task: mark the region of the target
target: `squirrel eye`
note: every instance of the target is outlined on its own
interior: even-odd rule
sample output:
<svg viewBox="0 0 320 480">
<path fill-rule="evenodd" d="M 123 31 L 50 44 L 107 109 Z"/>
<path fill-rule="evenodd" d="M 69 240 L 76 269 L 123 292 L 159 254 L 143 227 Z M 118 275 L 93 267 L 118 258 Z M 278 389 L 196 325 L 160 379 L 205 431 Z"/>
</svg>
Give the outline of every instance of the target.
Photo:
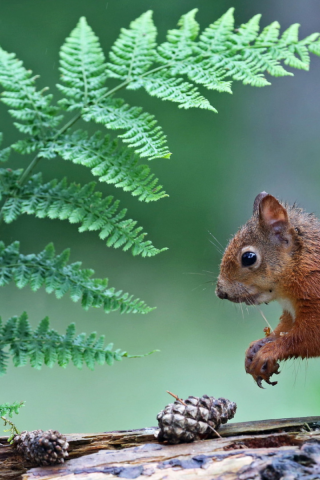
<svg viewBox="0 0 320 480">
<path fill-rule="evenodd" d="M 248 251 L 244 253 L 243 254 L 241 258 L 242 265 L 243 267 L 247 267 L 251 266 L 256 262 L 257 258 L 257 257 L 256 253 Z"/>
</svg>

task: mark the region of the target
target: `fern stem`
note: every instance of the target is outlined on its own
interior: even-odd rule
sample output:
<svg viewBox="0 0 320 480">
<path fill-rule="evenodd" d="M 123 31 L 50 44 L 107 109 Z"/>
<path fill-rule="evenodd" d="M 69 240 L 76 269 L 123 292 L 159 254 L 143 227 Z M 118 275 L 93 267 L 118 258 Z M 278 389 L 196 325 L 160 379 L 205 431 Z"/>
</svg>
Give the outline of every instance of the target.
<svg viewBox="0 0 320 480">
<path fill-rule="evenodd" d="M 33 159 L 26 169 L 23 172 L 20 177 L 18 181 L 19 185 L 22 185 L 29 177 L 34 169 L 40 161 L 42 157 L 40 157 L 38 153 Z M 81 118 L 81 112 L 75 116 L 60 129 L 53 138 L 53 140 L 57 139 L 60 135 L 64 133 L 72 126 Z M 7 199 L 5 199 L 0 211 L 0 225 L 1 225 L 3 218 L 3 209 L 6 203 Z M 13 196 L 12 194 L 11 197 Z"/>
<path fill-rule="evenodd" d="M 128 80 L 127 78 L 127 80 L 123 82 L 106 93 L 101 97 L 100 96 L 99 101 L 111 95 L 117 91 L 123 88 L 132 81 L 132 79 Z"/>
<path fill-rule="evenodd" d="M 5 423 L 4 427 L 5 426 L 8 424 L 10 425 L 12 434 L 13 435 L 17 434 L 18 436 L 20 433 L 20 432 L 16 427 L 12 421 L 11 421 L 7 418 L 3 416 L 1 416 L 1 418 L 4 422 Z"/>
<path fill-rule="evenodd" d="M 39 157 L 38 153 L 21 175 L 18 182 L 21 186 L 28 178 L 40 161 L 42 157 Z M 60 135 L 64 133 L 80 119 L 82 114 L 80 111 L 79 113 L 68 122 L 54 135 L 53 140 L 56 140 Z M 109 91 L 99 99 L 99 101 L 110 96 L 117 91 L 123 88 L 131 82 L 133 78 L 130 78 L 115 87 Z M 168 64 L 161 66 L 155 68 L 147 72 L 141 76 L 141 78 L 147 75 L 156 71 L 161 70 L 168 67 L 170 64 L 169 62 Z M 2 222 L 3 207 L 4 208 L 6 201 L 5 200 L 0 210 L 0 226 Z"/>
<path fill-rule="evenodd" d="M 26 169 L 22 174 L 18 181 L 19 184 L 22 185 L 32 172 L 41 159 L 43 157 L 39 157 L 39 154 L 37 154 Z M 80 113 L 74 117 L 68 122 L 67 122 L 65 126 L 60 129 L 53 138 L 53 140 L 56 140 L 60 135 L 64 133 L 81 117 L 81 113 Z"/>
<path fill-rule="evenodd" d="M 88 92 L 88 86 L 86 74 L 84 66 L 84 61 L 83 56 L 82 54 L 81 63 L 81 67 L 83 79 L 84 85 L 84 102 L 85 106 L 87 104 Z M 82 31 L 81 40 L 81 45 L 83 42 L 83 33 Z M 85 45 L 85 40 L 84 43 Z"/>
<path fill-rule="evenodd" d="M 127 80 L 126 80 L 117 86 L 107 92 L 102 96 L 99 99 L 97 103 L 103 99 L 108 97 L 112 95 L 112 94 L 128 85 L 128 84 L 134 80 L 133 78 L 127 78 Z M 142 78 L 150 74 L 168 67 L 172 65 L 172 61 L 168 63 L 168 64 L 157 67 L 151 70 L 150 70 L 142 75 L 141 75 L 136 78 Z"/>
<path fill-rule="evenodd" d="M 61 128 L 53 138 L 53 140 L 57 139 L 60 135 L 64 133 L 76 123 L 81 117 L 81 112 L 80 112 L 68 122 Z"/>
<path fill-rule="evenodd" d="M 19 179 L 18 182 L 21 185 L 29 176 L 40 160 L 41 158 L 38 153 L 33 159 L 26 169 L 24 170 Z"/>
<path fill-rule="evenodd" d="M 52 273 L 53 272 L 60 271 L 55 266 L 42 263 L 41 265 L 41 269 L 44 270 L 48 271 Z M 65 279 L 67 279 L 73 284 L 77 286 L 79 286 L 79 280 L 72 277 L 72 275 L 66 273 L 65 275 Z M 9 264 L 1 265 L 0 267 L 0 271 L 4 268 L 16 268 L 22 265 L 20 264 L 22 263 L 7 263 Z M 92 291 L 98 291 L 97 287 L 93 285 L 85 285 L 92 279 L 84 279 L 83 284 L 84 288 L 87 288 Z M 39 267 L 39 264 L 31 262 L 24 262 L 23 265 L 30 268 Z M 105 290 L 100 290 L 99 293 L 103 294 L 107 290 L 111 290 L 106 287 L 105 286 Z M 124 299 L 120 297 L 118 302 L 121 302 L 126 303 L 126 299 Z"/>
<path fill-rule="evenodd" d="M 33 107 L 36 113 L 36 115 L 40 123 L 40 129 L 42 137 L 44 136 L 44 129 L 43 124 L 40 113 L 34 102 L 33 96 L 29 94 L 29 89 L 26 89 L 22 84 L 22 89 L 25 93 Z M 37 78 L 39 77 L 35 77 L 33 78 Z"/>
<path fill-rule="evenodd" d="M 135 59 L 137 46 L 137 42 L 136 40 L 132 56 L 128 73 L 127 77 L 127 81 L 131 81 L 131 76 L 133 65 Z"/>
<path fill-rule="evenodd" d="M 151 70 L 140 76 L 140 78 L 142 78 L 150 74 L 163 69 L 166 68 L 167 68 L 173 64 L 174 62 L 175 61 L 171 61 L 165 65 L 162 65 L 155 68 Z"/>
</svg>

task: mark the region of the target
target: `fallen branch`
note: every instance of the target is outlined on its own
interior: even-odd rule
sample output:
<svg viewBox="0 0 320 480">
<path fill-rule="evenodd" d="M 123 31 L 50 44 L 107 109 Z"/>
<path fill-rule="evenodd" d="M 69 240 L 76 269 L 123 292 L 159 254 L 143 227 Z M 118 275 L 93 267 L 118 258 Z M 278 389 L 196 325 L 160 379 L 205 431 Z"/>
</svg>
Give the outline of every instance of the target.
<svg viewBox="0 0 320 480">
<path fill-rule="evenodd" d="M 295 468 L 297 472 L 308 469 L 309 474 L 320 473 L 320 417 L 303 417 L 301 418 L 257 421 L 228 424 L 221 426 L 219 432 L 222 438 L 194 442 L 189 444 L 167 445 L 158 443 L 153 435 L 158 431 L 156 427 L 137 430 L 108 432 L 96 434 L 78 434 L 66 435 L 70 446 L 69 450 L 70 460 L 60 466 L 35 468 L 23 460 L 7 442 L 7 437 L 0 437 L 0 480 L 80 480 L 84 478 L 92 480 L 119 478 L 138 478 L 142 475 L 147 475 L 150 480 L 159 480 L 165 477 L 168 480 L 189 480 L 202 478 L 208 480 L 219 476 L 219 480 L 234 480 L 261 479 L 261 471 L 279 468 Z"/>
</svg>

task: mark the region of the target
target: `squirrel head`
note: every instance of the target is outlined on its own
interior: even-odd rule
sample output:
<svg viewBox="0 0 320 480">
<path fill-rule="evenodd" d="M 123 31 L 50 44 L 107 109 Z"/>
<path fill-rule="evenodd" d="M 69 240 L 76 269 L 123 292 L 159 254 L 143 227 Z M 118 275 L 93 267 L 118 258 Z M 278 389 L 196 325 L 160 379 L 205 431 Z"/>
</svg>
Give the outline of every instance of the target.
<svg viewBox="0 0 320 480">
<path fill-rule="evenodd" d="M 290 221 L 287 208 L 271 195 L 263 191 L 255 198 L 252 217 L 236 234 L 231 240 L 224 253 L 220 267 L 220 274 L 217 282 L 216 295 L 222 299 L 227 299 L 233 302 L 239 303 L 243 302 L 249 305 L 265 303 L 275 300 L 288 297 L 286 290 L 286 281 L 291 275 L 293 268 L 293 256 L 299 242 L 298 233 Z"/>
</svg>

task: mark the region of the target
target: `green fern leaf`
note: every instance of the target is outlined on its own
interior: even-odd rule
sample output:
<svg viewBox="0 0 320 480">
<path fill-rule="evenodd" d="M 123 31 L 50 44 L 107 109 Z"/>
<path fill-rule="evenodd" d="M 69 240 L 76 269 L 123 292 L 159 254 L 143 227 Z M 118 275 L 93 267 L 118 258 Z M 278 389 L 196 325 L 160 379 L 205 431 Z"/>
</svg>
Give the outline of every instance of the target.
<svg viewBox="0 0 320 480">
<path fill-rule="evenodd" d="M 282 35 L 281 39 L 281 43 L 282 43 L 287 46 L 289 45 L 298 43 L 299 39 L 298 38 L 299 29 L 300 25 L 298 23 L 291 25 Z"/>
<path fill-rule="evenodd" d="M 14 124 L 21 132 L 38 139 L 34 143 L 33 151 L 37 148 L 40 139 L 44 139 L 51 135 L 52 131 L 60 122 L 62 117 L 57 115 L 57 108 L 51 105 L 52 95 L 44 95 L 45 89 L 40 92 L 36 91 L 35 84 L 36 77 L 32 77 L 32 72 L 25 69 L 21 61 L 17 60 L 14 54 L 10 54 L 0 48 L 0 84 L 4 89 L 1 98 L 2 102 L 10 107 L 9 112 L 17 120 Z M 33 143 L 29 141 L 29 146 Z"/>
<path fill-rule="evenodd" d="M 18 185 L 18 180 L 20 176 L 23 171 L 22 169 L 16 170 L 12 170 L 8 168 L 6 169 L 2 169 L 1 167 L 0 172 L 0 200 L 4 197 L 8 196 L 9 195 L 13 195 L 13 191 L 14 192 Z"/>
<path fill-rule="evenodd" d="M 234 9 L 229 9 L 221 18 L 212 24 L 200 35 L 199 42 L 195 48 L 195 52 L 200 55 L 200 60 L 204 58 L 206 67 L 208 71 L 216 76 L 218 81 L 223 81 L 229 77 L 247 84 L 258 87 L 268 85 L 269 83 L 260 72 L 265 71 L 267 66 L 271 63 L 274 68 L 277 64 L 276 59 L 273 63 L 270 59 L 264 59 L 264 64 L 261 66 L 261 57 L 257 58 L 258 52 L 250 47 L 250 42 L 253 42 L 258 35 L 260 15 L 255 16 L 246 24 L 244 24 L 234 33 L 234 22 L 233 13 Z"/>
<path fill-rule="evenodd" d="M 134 90 L 143 87 L 151 95 L 166 100 L 172 101 L 180 104 L 179 108 L 200 108 L 215 111 L 208 101 L 200 94 L 195 86 L 178 78 L 172 78 L 164 71 L 157 71 L 153 73 L 148 71 L 152 65 L 156 57 L 155 43 L 156 31 L 152 21 L 152 12 L 149 11 L 130 24 L 130 29 L 122 29 L 120 36 L 111 50 L 110 57 L 111 61 L 108 65 L 108 75 L 129 82 L 127 88 Z M 171 31 L 168 35 L 173 42 L 179 43 L 180 49 L 184 51 L 184 56 L 187 45 L 186 38 L 196 38 L 199 26 L 194 18 L 195 10 L 188 14 L 184 15 L 180 21 L 181 31 Z"/>
<path fill-rule="evenodd" d="M 57 85 L 60 90 L 67 98 L 59 102 L 68 110 L 73 110 L 84 106 L 102 96 L 106 91 L 104 85 L 107 77 L 105 65 L 105 58 L 98 39 L 83 16 L 77 26 L 66 40 L 60 51 L 60 69 L 64 85 Z"/>
<path fill-rule="evenodd" d="M 18 367 L 23 366 L 27 364 L 28 357 L 26 348 L 24 348 L 23 344 L 30 339 L 31 332 L 31 328 L 27 320 L 25 312 L 19 319 L 18 328 L 15 332 L 15 339 L 12 340 L 10 344 L 10 354 L 11 354 L 14 366 Z"/>
<path fill-rule="evenodd" d="M 263 47 L 270 47 L 277 43 L 278 41 L 280 30 L 280 26 L 279 22 L 275 21 L 263 29 L 259 36 L 257 38 L 255 45 Z"/>
<path fill-rule="evenodd" d="M 131 29 L 122 29 L 119 37 L 113 46 L 110 53 L 110 58 L 111 62 L 108 63 L 108 76 L 111 77 L 125 80 L 139 76 L 148 71 L 154 60 L 156 43 L 155 40 L 157 32 L 152 20 L 152 12 L 148 11 L 129 24 Z"/>
<path fill-rule="evenodd" d="M 212 62 L 208 60 L 209 54 L 203 52 L 208 52 L 217 45 L 217 48 L 221 49 L 221 44 L 226 49 L 226 40 L 233 30 L 233 9 L 230 9 L 222 18 L 206 29 L 200 37 L 199 44 L 195 42 L 197 36 L 199 31 L 198 25 L 194 18 L 197 8 L 187 14 L 182 16 L 177 24 L 181 29 L 169 30 L 167 37 L 168 41 L 158 47 L 158 60 L 163 64 L 168 64 L 169 71 L 172 76 L 181 75 L 187 75 L 189 79 L 197 84 L 203 85 L 210 90 L 214 90 L 231 93 L 231 82 L 222 79 L 226 76 L 224 70 L 212 67 Z M 196 53 L 200 52 L 200 56 Z"/>
<path fill-rule="evenodd" d="M 186 16 L 182 17 L 179 22 L 180 29 L 169 31 L 166 42 L 158 47 L 157 59 L 166 69 L 166 74 L 171 76 L 184 75 L 197 84 L 202 84 L 207 88 L 231 93 L 231 79 L 241 81 L 245 84 L 261 87 L 270 84 L 262 75 L 266 72 L 273 76 L 293 75 L 286 71 L 280 63 L 282 59 L 285 64 L 295 68 L 307 69 L 309 65 L 309 52 L 317 53 L 317 39 L 319 34 L 313 34 L 303 40 L 298 41 L 298 24 L 293 25 L 279 38 L 279 22 L 274 22 L 263 30 L 259 36 L 259 25 L 260 15 L 255 16 L 235 31 L 234 27 L 233 8 L 227 11 L 222 17 L 212 24 L 202 32 L 197 43 L 196 38 L 198 31 L 197 27 L 194 23 L 194 34 L 190 33 L 190 28 L 186 28 Z M 195 13 L 194 9 L 190 14 L 189 21 L 190 25 Z"/>
<path fill-rule="evenodd" d="M 192 48 L 192 42 L 198 37 L 200 27 L 198 23 L 195 19 L 195 16 L 198 10 L 199 9 L 194 9 L 189 12 L 181 17 L 178 22 L 179 29 L 168 30 L 167 36 L 168 42 L 173 44 L 178 45 L 181 51 L 191 46 Z"/>
<path fill-rule="evenodd" d="M 249 44 L 255 40 L 258 34 L 259 30 L 259 25 L 261 17 L 261 14 L 257 14 L 249 20 L 246 24 L 242 24 L 239 29 L 238 28 L 237 34 L 235 37 L 238 44 L 243 45 Z"/>
<path fill-rule="evenodd" d="M 222 51 L 227 49 L 230 44 L 230 38 L 234 31 L 234 8 L 230 8 L 222 17 L 207 27 L 200 36 L 199 41 L 199 48 L 201 52 L 205 52 L 209 55 L 211 53 Z"/>
<path fill-rule="evenodd" d="M 66 368 L 70 361 L 72 357 L 72 343 L 74 338 L 75 332 L 75 326 L 76 325 L 72 324 L 67 327 L 66 335 L 60 340 L 57 350 L 57 355 L 58 365 L 64 368 Z"/>
<path fill-rule="evenodd" d="M 25 406 L 25 402 L 15 402 L 12 404 L 7 403 L 1 404 L 0 405 L 0 417 L 7 416 L 11 418 L 12 418 L 13 414 L 19 414 L 20 408 L 24 406 Z"/>
<path fill-rule="evenodd" d="M 120 309 L 121 313 L 147 313 L 154 309 L 149 307 L 142 301 L 138 299 L 133 299 L 128 294 L 124 294 L 120 291 L 116 292 L 113 288 L 107 288 L 108 279 L 90 279 L 94 272 L 92 269 L 80 269 L 81 262 L 61 266 L 59 256 L 55 256 L 54 248 L 51 243 L 43 251 L 38 254 L 34 254 L 24 255 L 19 253 L 19 242 L 15 242 L 7 247 L 0 241 L 0 286 L 3 286 L 13 281 L 22 288 L 28 283 L 34 292 L 44 285 L 47 293 L 55 292 L 58 299 L 69 291 L 72 300 L 77 301 L 81 299 L 83 308 L 86 309 L 93 307 L 97 308 L 102 307 L 106 313 Z M 62 258 L 66 258 L 65 253 Z"/>
<path fill-rule="evenodd" d="M 209 101 L 200 94 L 197 88 L 193 86 L 194 85 L 179 78 L 172 78 L 166 71 L 161 71 L 143 78 L 132 84 L 127 88 L 136 89 L 143 86 L 149 94 L 149 95 L 157 97 L 163 100 L 168 100 L 174 102 L 179 103 L 179 108 L 189 109 L 190 108 L 200 108 L 217 112 L 216 109 L 211 106 Z"/>
<path fill-rule="evenodd" d="M 8 161 L 11 151 L 11 147 L 6 147 L 8 148 L 1 149 L 0 152 L 0 162 L 3 163 Z"/>
<path fill-rule="evenodd" d="M 11 147 L 6 147 L 8 148 L 1 149 L 0 152 L 0 163 L 4 163 L 4 162 L 8 161 L 11 151 Z M 0 131 L 0 145 L 2 144 L 3 140 L 3 135 Z"/>
<path fill-rule="evenodd" d="M 59 366 L 65 368 L 72 361 L 76 367 L 81 369 L 84 362 L 93 371 L 95 364 L 104 365 L 103 363 L 112 364 L 114 360 L 118 361 L 124 358 L 136 358 L 145 356 L 154 352 L 151 352 L 145 355 L 130 355 L 120 350 L 113 351 L 113 343 L 104 347 L 104 336 L 97 338 L 95 331 L 87 337 L 85 333 L 75 336 L 75 325 L 71 324 L 67 327 L 66 334 L 62 335 L 58 334 L 55 330 L 51 329 L 48 318 L 43 319 L 37 328 L 33 332 L 26 313 L 25 312 L 19 317 L 15 316 L 9 319 L 6 324 L 0 324 L 0 359 L 4 359 L 0 363 L 0 376 L 6 373 L 8 361 L 11 355 L 13 362 L 15 366 L 25 366 L 30 359 L 30 365 L 36 369 L 40 369 L 45 364 L 52 368 L 57 362 Z M 11 418 L 13 413 L 19 413 L 19 409 L 24 403 L 15 403 L 11 405 L 7 404 L 0 405 L 0 416 L 7 415 Z"/>
<path fill-rule="evenodd" d="M 316 41 L 319 35 L 320 34 L 313 34 L 308 37 L 300 42 L 302 44 L 307 45 L 310 52 L 318 56 L 320 56 L 320 41 Z"/>
<path fill-rule="evenodd" d="M 33 175 L 28 182 L 22 186 L 17 186 L 16 179 L 20 174 L 0 169 L 0 191 L 7 196 L 7 200 L 2 210 L 2 218 L 8 224 L 23 214 L 32 214 L 39 218 L 45 218 L 67 220 L 71 223 L 81 223 L 80 232 L 100 230 L 100 239 L 108 239 L 107 245 L 116 248 L 122 247 L 124 251 L 131 249 L 134 255 L 140 254 L 144 257 L 153 256 L 166 249 L 160 250 L 154 247 L 151 241 L 145 239 L 146 234 L 142 232 L 142 227 L 136 227 L 137 222 L 130 219 L 125 219 L 126 209 L 119 210 L 119 201 L 114 201 L 112 196 L 103 198 L 101 193 L 95 191 L 95 183 L 93 182 L 82 187 L 78 184 L 73 183 L 69 185 L 65 179 L 60 182 L 56 180 L 43 184 L 41 174 Z M 16 272 L 16 284 L 21 289 L 30 282 L 30 271 L 23 264 Z M 67 253 L 61 255 L 56 259 L 55 266 L 61 268 L 65 266 L 68 260 Z M 64 289 L 69 287 L 66 284 L 55 290 L 59 297 L 64 295 Z M 11 178 L 12 186 L 8 185 Z M 14 196 L 10 197 L 12 191 Z"/>
<path fill-rule="evenodd" d="M 135 155 L 126 147 L 119 147 L 117 141 L 112 139 L 107 135 L 105 136 L 99 131 L 89 138 L 87 132 L 79 130 L 69 135 L 60 136 L 58 141 L 49 143 L 47 147 L 41 150 L 40 155 L 46 158 L 52 158 L 53 151 L 58 154 L 65 160 L 90 168 L 93 175 L 99 177 L 99 181 L 114 184 L 117 188 L 121 188 L 125 191 L 129 191 L 134 196 L 138 196 L 138 200 L 147 202 L 154 201 L 167 196 L 158 183 L 158 179 L 152 174 L 149 166 L 138 164 L 139 157 Z"/>
<path fill-rule="evenodd" d="M 166 145 L 166 139 L 160 127 L 156 125 L 155 117 L 143 111 L 141 107 L 131 107 L 121 99 L 107 98 L 104 102 L 84 108 L 83 120 L 88 121 L 92 121 L 103 124 L 108 128 L 114 130 L 126 130 L 119 137 L 132 148 L 142 157 L 149 157 L 149 160 L 156 158 L 170 158 L 171 154 Z"/>
</svg>

